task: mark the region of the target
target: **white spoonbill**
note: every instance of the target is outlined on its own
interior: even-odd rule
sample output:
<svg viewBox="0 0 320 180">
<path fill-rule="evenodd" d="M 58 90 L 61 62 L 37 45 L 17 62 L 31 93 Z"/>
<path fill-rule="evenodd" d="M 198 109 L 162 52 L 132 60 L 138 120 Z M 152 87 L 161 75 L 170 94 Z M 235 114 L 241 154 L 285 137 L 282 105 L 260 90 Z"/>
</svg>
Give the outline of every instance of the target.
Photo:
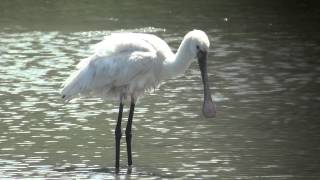
<svg viewBox="0 0 320 180">
<path fill-rule="evenodd" d="M 175 54 L 171 50 L 167 43 L 154 35 L 139 33 L 116 33 L 106 36 L 104 40 L 94 46 L 94 54 L 87 58 L 82 60 L 77 66 L 77 70 L 67 79 L 61 92 L 63 98 L 66 102 L 78 96 L 84 96 L 99 97 L 105 99 L 115 98 L 120 101 L 119 111 L 117 123 L 115 130 L 116 159 L 115 163 L 116 171 L 119 171 L 120 146 L 122 113 L 124 104 L 126 100 L 130 100 L 130 108 L 127 126 L 125 131 L 126 137 L 128 160 L 128 165 L 132 166 L 131 143 L 132 134 L 131 129 L 136 100 L 146 92 L 158 86 L 160 82 L 183 73 L 197 57 L 204 88 L 204 98 L 202 110 L 205 117 L 214 117 L 216 113 L 216 109 L 211 97 L 210 89 L 208 84 L 207 65 L 207 56 L 210 43 L 208 37 L 203 31 L 198 30 L 194 30 L 186 34 L 180 46 Z"/>
</svg>

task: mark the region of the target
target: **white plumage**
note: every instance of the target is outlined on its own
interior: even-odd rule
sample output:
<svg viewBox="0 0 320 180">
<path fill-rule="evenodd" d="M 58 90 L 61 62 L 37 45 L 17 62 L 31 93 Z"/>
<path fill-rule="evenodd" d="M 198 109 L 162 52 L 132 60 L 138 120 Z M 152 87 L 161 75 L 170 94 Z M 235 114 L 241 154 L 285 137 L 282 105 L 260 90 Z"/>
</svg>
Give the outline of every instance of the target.
<svg viewBox="0 0 320 180">
<path fill-rule="evenodd" d="M 197 30 L 193 30 L 185 36 L 176 54 L 174 54 L 166 43 L 158 37 L 149 34 L 131 33 L 119 33 L 108 36 L 101 42 L 94 46 L 94 54 L 87 58 L 82 60 L 77 66 L 77 70 L 67 79 L 61 92 L 65 101 L 69 101 L 78 95 L 99 97 L 105 99 L 115 98 L 120 101 L 118 118 L 115 130 L 116 153 L 115 155 L 116 159 L 115 163 L 116 171 L 119 171 L 120 152 L 121 126 L 123 107 L 123 102 L 126 97 L 130 97 L 131 102 L 126 131 L 128 165 L 132 166 L 131 136 L 132 138 L 131 129 L 135 105 L 137 98 L 142 96 L 144 92 L 148 91 L 158 86 L 160 82 L 164 80 L 185 72 L 195 58 L 198 58 L 198 62 L 204 87 L 204 95 L 203 112 L 206 117 L 215 117 L 215 106 L 212 101 L 211 95 L 208 83 L 207 68 L 207 54 L 209 47 L 209 40 L 207 36 L 203 31 Z"/>
<path fill-rule="evenodd" d="M 82 60 L 77 66 L 77 71 L 70 76 L 64 84 L 62 92 L 64 99 L 68 101 L 79 94 L 83 96 L 91 96 L 105 98 L 119 98 L 122 92 L 125 96 L 134 94 L 134 97 L 138 97 L 145 91 L 156 87 L 160 81 L 160 74 L 163 62 L 167 58 L 174 55 L 173 54 L 167 44 L 157 37 L 153 35 L 133 33 L 117 33 L 109 35 L 101 42 L 94 46 L 94 55 Z"/>
<path fill-rule="evenodd" d="M 67 79 L 61 92 L 63 99 L 68 101 L 78 96 L 91 97 L 99 97 L 105 99 L 114 99 L 118 100 L 122 97 L 131 97 L 135 100 L 143 95 L 143 93 L 157 87 L 161 81 L 175 76 L 184 73 L 196 57 L 200 51 L 207 52 L 209 45 L 209 41 L 207 36 L 203 31 L 197 30 L 193 30 L 185 36 L 176 54 L 173 53 L 166 42 L 154 35 L 138 33 L 115 33 L 105 37 L 103 41 L 93 46 L 94 53 L 89 57 L 82 60 L 77 66 L 77 70 Z"/>
</svg>

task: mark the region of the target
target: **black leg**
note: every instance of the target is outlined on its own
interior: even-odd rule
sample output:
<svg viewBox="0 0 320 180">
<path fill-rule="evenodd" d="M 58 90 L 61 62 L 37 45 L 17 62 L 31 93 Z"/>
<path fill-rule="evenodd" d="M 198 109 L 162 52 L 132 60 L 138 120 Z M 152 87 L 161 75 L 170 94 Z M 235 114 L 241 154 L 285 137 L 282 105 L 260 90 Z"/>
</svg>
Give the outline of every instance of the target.
<svg viewBox="0 0 320 180">
<path fill-rule="evenodd" d="M 133 98 L 131 100 L 130 110 L 127 124 L 127 125 L 125 133 L 126 135 L 127 150 L 128 164 L 130 167 L 132 164 L 132 154 L 131 147 L 132 133 L 131 128 L 132 130 L 132 121 L 134 112 L 135 104 Z"/>
<path fill-rule="evenodd" d="M 124 103 L 120 102 L 118 118 L 117 123 L 115 130 L 115 145 L 116 145 L 115 149 L 116 159 L 115 164 L 116 172 L 120 171 L 119 170 L 120 153 L 120 142 L 122 134 L 121 131 L 122 111 L 123 113 L 123 104 Z"/>
</svg>

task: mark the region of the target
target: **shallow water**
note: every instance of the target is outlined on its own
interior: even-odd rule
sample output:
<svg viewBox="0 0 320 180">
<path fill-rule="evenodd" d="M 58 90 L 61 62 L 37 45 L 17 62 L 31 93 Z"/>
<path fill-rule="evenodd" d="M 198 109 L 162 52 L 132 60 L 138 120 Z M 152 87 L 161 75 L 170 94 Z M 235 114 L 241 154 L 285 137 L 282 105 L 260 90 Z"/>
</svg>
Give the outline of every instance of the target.
<svg viewBox="0 0 320 180">
<path fill-rule="evenodd" d="M 253 1 L 185 1 L 182 7 L 179 2 L 145 1 L 133 2 L 75 1 L 7 1 L 1 2 L 0 33 L 0 120 L 0 178 L 37 178 L 58 179 L 62 178 L 123 179 L 259 179 L 319 179 L 320 151 L 319 111 L 320 105 L 320 53 L 319 14 L 315 4 L 293 1 L 288 5 L 287 1 L 257 3 Z M 136 107 L 133 130 L 133 169 L 127 169 L 126 165 L 125 138 L 122 139 L 121 154 L 121 171 L 119 175 L 114 174 L 114 138 L 113 134 L 119 104 L 112 102 L 104 102 L 98 99 L 79 100 L 70 104 L 63 104 L 59 94 L 60 86 L 74 68 L 78 61 L 90 54 L 90 46 L 100 41 L 103 36 L 115 31 L 128 31 L 153 33 L 165 39 L 175 51 L 185 33 L 194 28 L 202 29 L 208 33 L 212 45 L 209 55 L 209 77 L 214 99 L 218 108 L 218 116 L 213 119 L 206 119 L 201 115 L 202 89 L 200 74 L 196 63 L 192 65 L 185 75 L 168 81 L 153 93 L 142 99 Z"/>
</svg>

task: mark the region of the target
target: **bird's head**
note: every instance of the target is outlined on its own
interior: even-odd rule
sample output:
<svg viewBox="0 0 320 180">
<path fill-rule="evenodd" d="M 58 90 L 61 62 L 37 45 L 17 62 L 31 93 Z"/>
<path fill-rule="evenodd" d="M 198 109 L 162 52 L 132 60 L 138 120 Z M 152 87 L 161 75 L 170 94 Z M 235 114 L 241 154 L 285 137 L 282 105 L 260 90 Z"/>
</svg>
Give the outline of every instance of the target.
<svg viewBox="0 0 320 180">
<path fill-rule="evenodd" d="M 210 46 L 210 42 L 208 37 L 205 32 L 204 32 L 200 30 L 193 30 L 186 34 L 185 38 L 183 39 L 187 39 L 189 41 L 188 45 L 189 43 L 190 52 L 191 52 L 193 57 L 196 58 L 198 57 L 199 53 L 208 52 Z"/>
<path fill-rule="evenodd" d="M 193 30 L 186 35 L 185 38 L 189 40 L 189 45 L 190 51 L 195 59 L 196 58 L 197 58 L 199 66 L 201 73 L 202 80 L 204 88 L 204 100 L 202 110 L 205 117 L 215 117 L 216 113 L 216 110 L 215 105 L 212 100 L 211 95 L 210 88 L 208 83 L 207 64 L 208 54 L 210 43 L 209 39 L 205 32 L 204 32 L 200 30 Z"/>
</svg>

